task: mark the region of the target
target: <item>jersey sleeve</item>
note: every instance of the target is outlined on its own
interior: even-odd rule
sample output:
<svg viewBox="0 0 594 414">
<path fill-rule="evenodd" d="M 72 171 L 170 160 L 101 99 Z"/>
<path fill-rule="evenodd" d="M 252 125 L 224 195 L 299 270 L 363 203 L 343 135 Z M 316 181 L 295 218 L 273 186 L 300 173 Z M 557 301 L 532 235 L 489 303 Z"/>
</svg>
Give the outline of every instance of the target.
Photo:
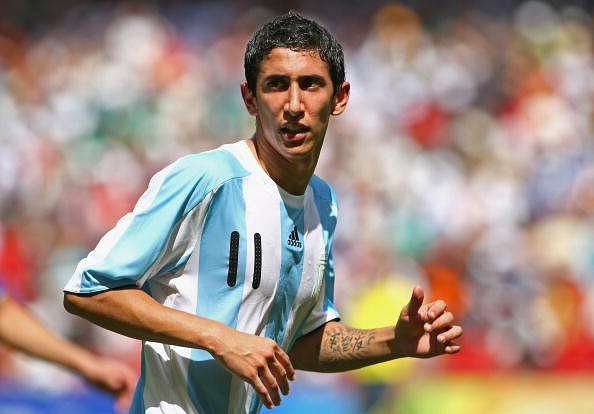
<svg viewBox="0 0 594 414">
<path fill-rule="evenodd" d="M 336 225 L 338 208 L 334 191 L 328 184 L 324 183 L 331 198 L 331 202 L 323 205 L 318 205 L 319 210 L 325 235 L 327 250 L 327 259 L 318 301 L 304 322 L 299 331 L 297 337 L 302 336 L 313 331 L 328 322 L 334 320 L 340 319 L 340 314 L 334 302 L 334 283 L 335 279 L 333 249 L 334 232 Z"/>
<path fill-rule="evenodd" d="M 159 172 L 151 179 L 148 188 L 138 201 L 134 209 L 119 220 L 115 227 L 106 233 L 95 248 L 87 257 L 80 261 L 73 275 L 65 287 L 64 291 L 76 293 L 94 293 L 125 286 L 135 285 L 141 287 L 150 279 L 160 274 L 173 271 L 187 262 L 198 236 L 196 229 L 200 227 L 200 220 L 204 218 L 203 210 L 207 208 L 208 194 L 213 186 L 213 180 L 208 173 L 208 163 L 204 163 L 202 159 L 188 157 L 182 158 Z"/>
</svg>

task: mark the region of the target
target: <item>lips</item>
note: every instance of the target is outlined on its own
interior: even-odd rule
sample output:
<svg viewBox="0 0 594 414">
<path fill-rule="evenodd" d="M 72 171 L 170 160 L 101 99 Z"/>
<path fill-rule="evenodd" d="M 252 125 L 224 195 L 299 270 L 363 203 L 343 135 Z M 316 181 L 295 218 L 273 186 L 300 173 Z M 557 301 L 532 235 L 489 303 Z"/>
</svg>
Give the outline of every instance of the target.
<svg viewBox="0 0 594 414">
<path fill-rule="evenodd" d="M 306 133 L 311 129 L 304 125 L 296 123 L 286 123 L 279 128 L 279 131 L 283 138 L 286 143 L 292 146 L 297 145 L 301 145 L 304 141 L 306 137 Z"/>
<path fill-rule="evenodd" d="M 307 132 L 311 129 L 310 128 L 302 124 L 297 124 L 288 123 L 283 125 L 280 128 L 280 132 L 284 134 L 293 135 L 301 134 Z"/>
</svg>

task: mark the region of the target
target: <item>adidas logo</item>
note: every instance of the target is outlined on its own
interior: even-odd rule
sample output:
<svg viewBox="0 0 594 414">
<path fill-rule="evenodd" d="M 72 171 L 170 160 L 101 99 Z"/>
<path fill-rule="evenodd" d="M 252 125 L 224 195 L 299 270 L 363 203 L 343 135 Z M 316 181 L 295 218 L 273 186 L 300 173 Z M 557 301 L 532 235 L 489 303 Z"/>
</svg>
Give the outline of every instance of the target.
<svg viewBox="0 0 594 414">
<path fill-rule="evenodd" d="M 296 226 L 295 226 L 293 230 L 290 234 L 287 242 L 289 246 L 300 248 L 302 247 L 302 244 L 299 239 L 298 232 Z"/>
</svg>

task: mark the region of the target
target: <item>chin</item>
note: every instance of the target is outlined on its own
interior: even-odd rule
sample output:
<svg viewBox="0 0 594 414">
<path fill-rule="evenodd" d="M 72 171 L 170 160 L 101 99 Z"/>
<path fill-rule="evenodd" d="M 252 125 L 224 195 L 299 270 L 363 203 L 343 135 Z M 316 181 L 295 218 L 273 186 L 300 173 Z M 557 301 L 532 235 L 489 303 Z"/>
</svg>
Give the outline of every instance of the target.
<svg viewBox="0 0 594 414">
<path fill-rule="evenodd" d="M 305 142 L 304 144 L 296 146 L 290 147 L 285 147 L 284 149 L 287 157 L 295 160 L 304 159 L 308 159 L 315 155 L 316 151 L 314 146 Z"/>
</svg>

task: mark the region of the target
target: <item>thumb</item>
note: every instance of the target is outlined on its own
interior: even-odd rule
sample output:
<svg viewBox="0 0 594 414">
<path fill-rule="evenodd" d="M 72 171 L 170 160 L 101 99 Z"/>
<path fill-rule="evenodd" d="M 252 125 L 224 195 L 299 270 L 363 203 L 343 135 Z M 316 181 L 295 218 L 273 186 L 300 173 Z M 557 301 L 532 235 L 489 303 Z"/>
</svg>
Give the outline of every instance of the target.
<svg viewBox="0 0 594 414">
<path fill-rule="evenodd" d="M 422 287 L 417 285 L 413 288 L 411 298 L 407 306 L 407 312 L 410 317 L 416 317 L 420 308 L 423 303 L 424 297 L 424 293 Z"/>
</svg>

